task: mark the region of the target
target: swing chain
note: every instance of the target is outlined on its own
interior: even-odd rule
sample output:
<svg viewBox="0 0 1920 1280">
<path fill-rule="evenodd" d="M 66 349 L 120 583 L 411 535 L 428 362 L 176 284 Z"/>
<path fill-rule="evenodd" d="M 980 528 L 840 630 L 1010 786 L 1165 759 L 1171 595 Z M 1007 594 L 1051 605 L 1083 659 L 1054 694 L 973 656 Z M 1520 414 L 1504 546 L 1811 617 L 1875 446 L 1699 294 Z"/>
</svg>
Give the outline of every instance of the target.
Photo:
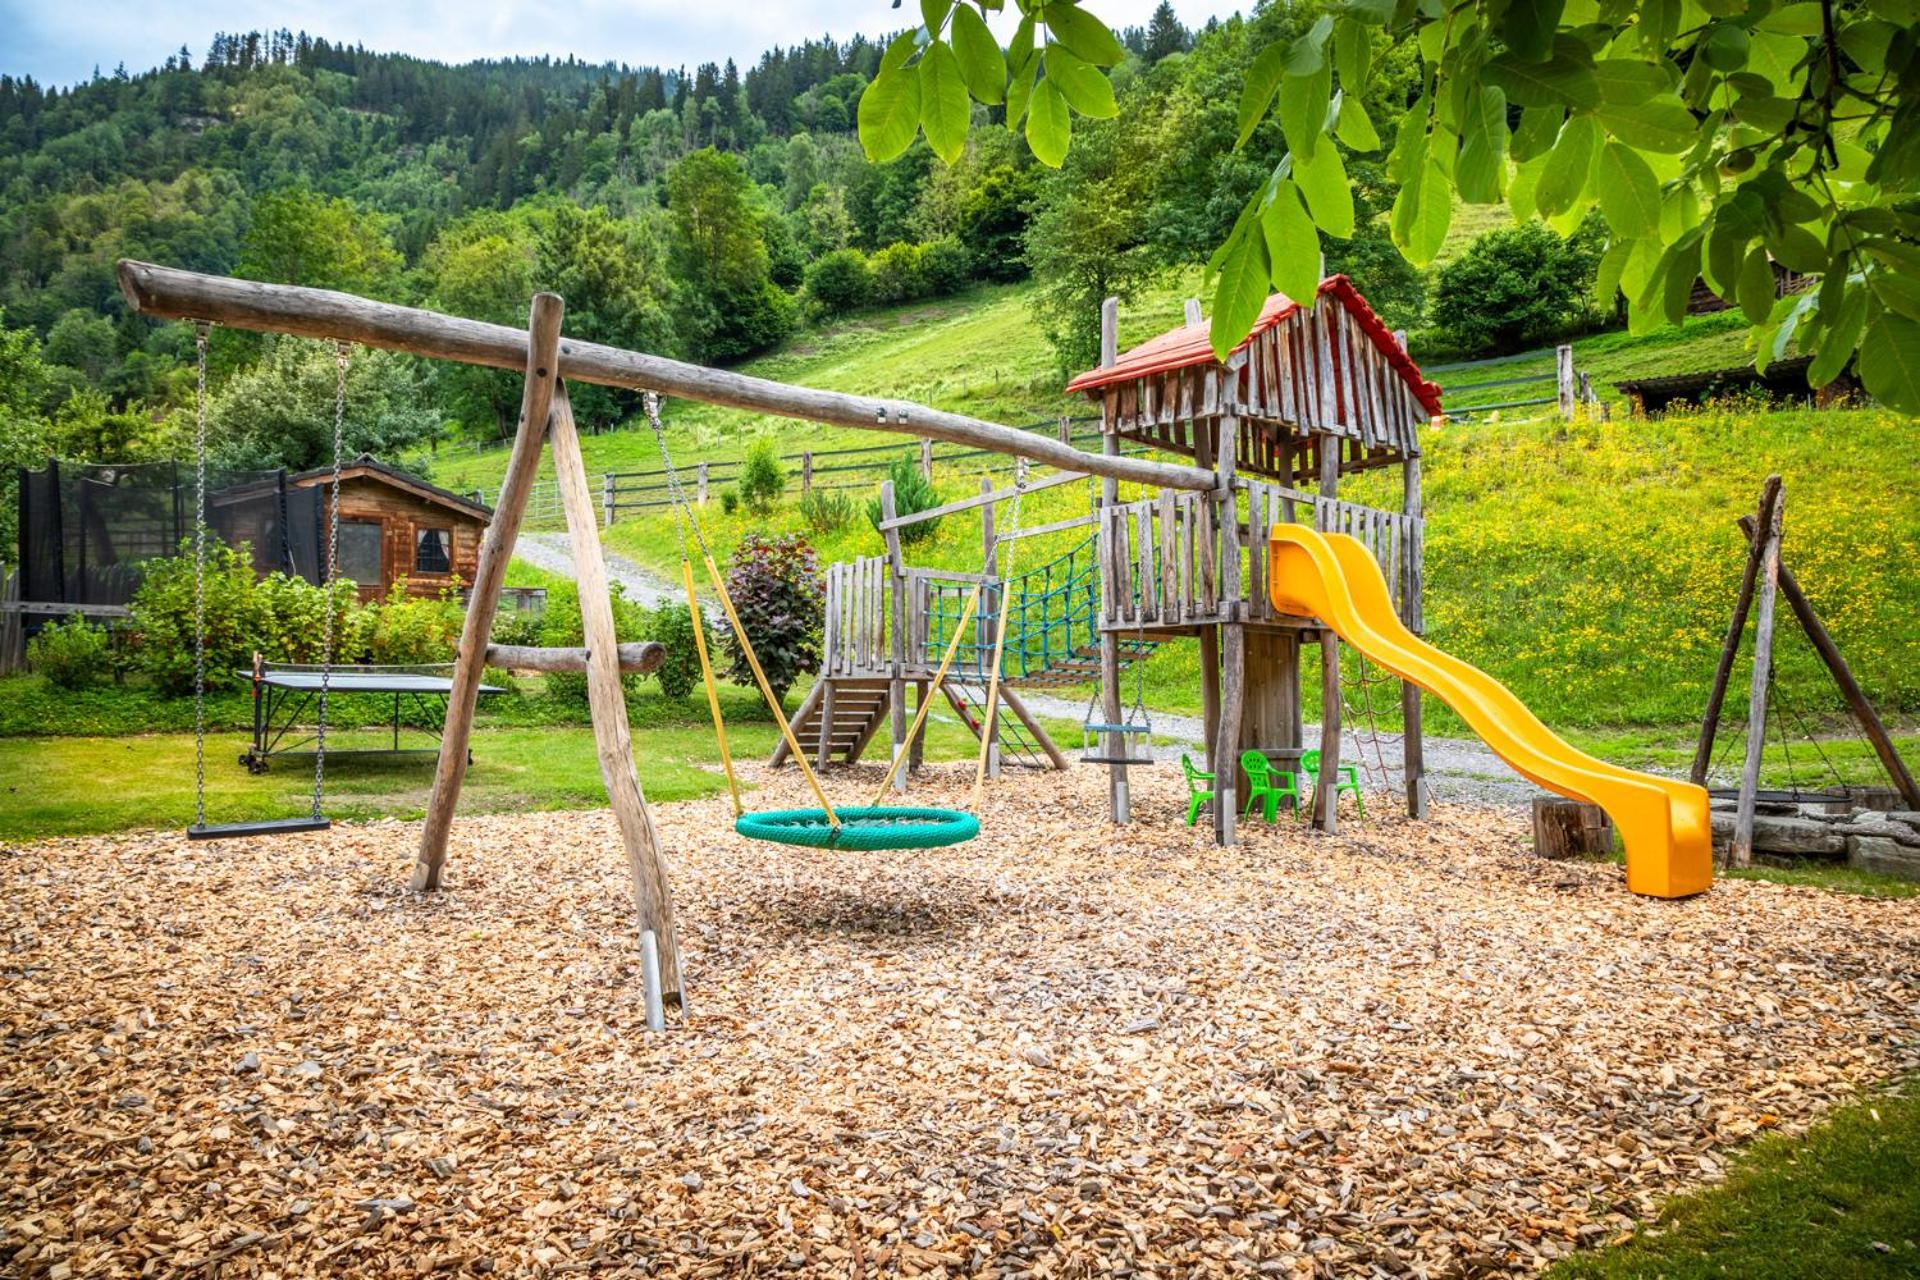
<svg viewBox="0 0 1920 1280">
<path fill-rule="evenodd" d="M 336 378 L 330 486 L 327 555 L 325 571 L 326 596 L 323 630 L 322 666 L 315 740 L 315 769 L 310 816 L 317 820 L 323 816 L 324 775 L 330 687 L 334 655 L 337 600 L 336 576 L 339 530 L 345 395 L 351 348 L 344 341 L 335 343 Z"/>
<path fill-rule="evenodd" d="M 205 615 L 205 571 L 207 474 L 206 451 L 207 421 L 207 371 L 210 326 L 206 321 L 196 322 L 197 382 L 195 439 L 196 487 L 194 538 L 195 572 L 194 576 L 195 804 L 195 825 L 204 827 L 206 820 L 205 754 L 206 721 L 205 710 L 206 659 Z"/>
</svg>

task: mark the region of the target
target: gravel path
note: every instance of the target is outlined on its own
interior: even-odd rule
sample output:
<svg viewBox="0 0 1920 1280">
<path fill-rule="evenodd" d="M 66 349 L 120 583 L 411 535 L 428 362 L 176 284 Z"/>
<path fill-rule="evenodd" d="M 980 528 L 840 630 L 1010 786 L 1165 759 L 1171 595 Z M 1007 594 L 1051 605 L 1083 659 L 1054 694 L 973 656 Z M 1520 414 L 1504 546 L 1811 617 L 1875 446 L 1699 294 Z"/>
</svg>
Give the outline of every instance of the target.
<svg viewBox="0 0 1920 1280">
<path fill-rule="evenodd" d="M 1477 740 L 1428 736 L 1424 742 L 1429 784 L 1434 799 L 1487 804 L 1524 805 L 1540 792 Z M 1351 732 L 1343 735 L 1342 761 L 1360 766 L 1368 790 L 1396 791 L 1404 787 L 1397 735 L 1382 738 L 1377 752 Z M 648 568 L 612 552 L 605 553 L 610 579 L 623 585 L 628 598 L 650 608 L 681 599 L 681 592 Z M 573 577 L 573 564 L 565 533 L 522 533 L 517 542 L 514 554 L 545 571 Z M 1200 718 L 1152 711 L 1155 736 L 1166 740 L 1156 746 L 1156 757 L 1175 762 L 1183 750 L 1189 751 L 1205 742 Z M 1077 722 L 1085 719 L 1085 702 L 1036 692 L 1023 693 L 1024 702 L 1039 716 Z M 1308 724 L 1305 731 L 1308 741 L 1317 740 L 1319 725 Z"/>
</svg>

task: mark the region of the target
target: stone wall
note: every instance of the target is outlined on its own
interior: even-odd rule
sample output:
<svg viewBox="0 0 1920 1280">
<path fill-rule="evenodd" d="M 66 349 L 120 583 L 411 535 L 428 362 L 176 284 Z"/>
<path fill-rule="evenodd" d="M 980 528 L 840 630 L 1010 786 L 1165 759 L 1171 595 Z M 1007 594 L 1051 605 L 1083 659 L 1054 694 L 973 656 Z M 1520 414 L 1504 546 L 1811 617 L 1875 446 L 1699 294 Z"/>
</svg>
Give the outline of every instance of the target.
<svg viewBox="0 0 1920 1280">
<path fill-rule="evenodd" d="M 1836 805 L 1817 802 L 1797 805 L 1767 804 L 1755 813 L 1753 847 L 1756 862 L 1789 863 L 1798 859 L 1843 861 L 1857 868 L 1920 882 L 1920 812 L 1855 810 L 1835 812 Z M 1723 851 L 1731 841 L 1735 823 L 1734 800 L 1715 799 L 1712 816 L 1715 851 Z"/>
</svg>

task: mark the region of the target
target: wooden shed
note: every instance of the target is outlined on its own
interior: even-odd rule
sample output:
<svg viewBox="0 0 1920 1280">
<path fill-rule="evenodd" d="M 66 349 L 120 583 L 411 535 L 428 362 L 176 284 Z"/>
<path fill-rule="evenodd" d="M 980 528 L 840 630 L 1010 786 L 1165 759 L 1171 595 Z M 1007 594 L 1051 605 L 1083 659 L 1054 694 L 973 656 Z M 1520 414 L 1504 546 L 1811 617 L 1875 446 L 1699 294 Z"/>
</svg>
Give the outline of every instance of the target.
<svg viewBox="0 0 1920 1280">
<path fill-rule="evenodd" d="M 457 578 L 464 588 L 474 581 L 482 536 L 492 516 L 491 508 L 364 455 L 342 466 L 337 573 L 356 581 L 363 602 L 385 597 L 396 582 L 405 579 L 409 595 L 432 598 Z M 324 564 L 330 466 L 224 489 L 210 496 L 210 518 L 224 539 L 251 544 L 259 572 L 288 568 L 318 580 L 317 566 Z M 279 490 L 280 503 L 258 501 L 268 490 Z"/>
</svg>

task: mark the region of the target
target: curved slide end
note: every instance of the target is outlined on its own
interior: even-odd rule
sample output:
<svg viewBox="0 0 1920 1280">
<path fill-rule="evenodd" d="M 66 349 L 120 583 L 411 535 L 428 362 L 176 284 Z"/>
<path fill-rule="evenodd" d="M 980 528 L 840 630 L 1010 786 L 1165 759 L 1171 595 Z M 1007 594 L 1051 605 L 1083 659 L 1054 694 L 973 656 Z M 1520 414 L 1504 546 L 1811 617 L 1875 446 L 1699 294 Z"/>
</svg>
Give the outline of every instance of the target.
<svg viewBox="0 0 1920 1280">
<path fill-rule="evenodd" d="M 1713 874 L 1708 794 L 1697 786 L 1621 768 L 1582 753 L 1553 733 L 1507 688 L 1477 668 L 1424 642 L 1401 624 L 1377 562 L 1359 541 L 1342 534 L 1321 534 L 1303 525 L 1281 524 L 1271 530 L 1269 582 L 1272 605 L 1283 612 L 1318 618 L 1368 659 L 1444 700 L 1509 766 L 1538 785 L 1569 798 L 1597 805 L 1606 811 L 1626 844 L 1627 885 L 1633 893 L 1664 898 L 1685 897 L 1708 889 Z"/>
</svg>

